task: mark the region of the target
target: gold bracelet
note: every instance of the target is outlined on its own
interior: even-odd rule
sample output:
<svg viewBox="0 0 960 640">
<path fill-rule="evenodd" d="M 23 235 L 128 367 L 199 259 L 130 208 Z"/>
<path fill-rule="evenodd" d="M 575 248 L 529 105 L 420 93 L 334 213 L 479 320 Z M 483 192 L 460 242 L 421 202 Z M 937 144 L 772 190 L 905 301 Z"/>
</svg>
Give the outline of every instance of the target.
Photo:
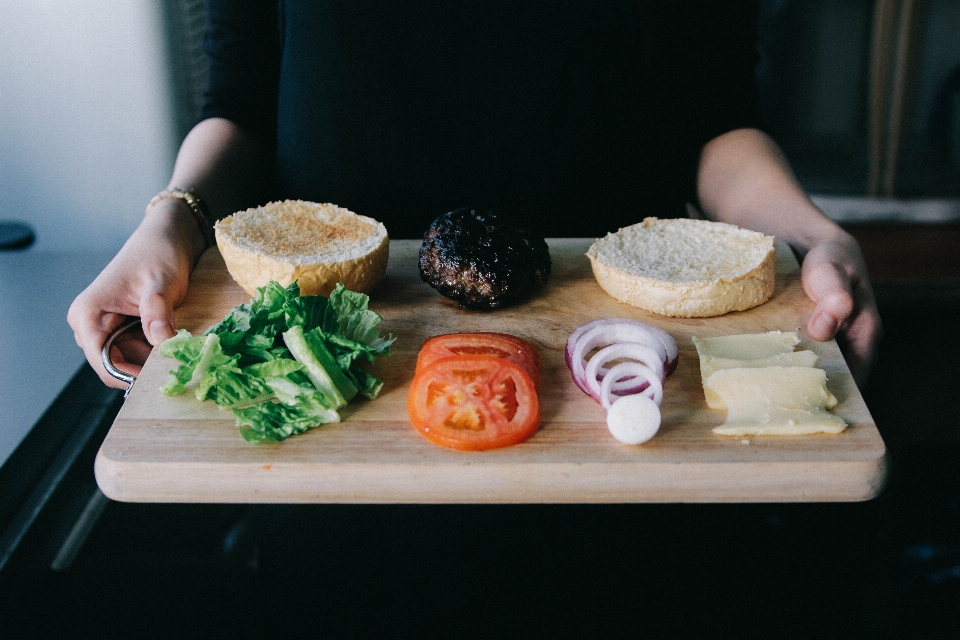
<svg viewBox="0 0 960 640">
<path fill-rule="evenodd" d="M 164 199 L 172 198 L 179 199 L 185 202 L 196 220 L 199 226 L 207 247 L 215 245 L 216 241 L 213 225 L 209 221 L 208 210 L 204 202 L 190 190 L 186 189 L 168 189 L 161 192 L 151 199 L 146 208 L 148 210 L 155 204 Z"/>
</svg>

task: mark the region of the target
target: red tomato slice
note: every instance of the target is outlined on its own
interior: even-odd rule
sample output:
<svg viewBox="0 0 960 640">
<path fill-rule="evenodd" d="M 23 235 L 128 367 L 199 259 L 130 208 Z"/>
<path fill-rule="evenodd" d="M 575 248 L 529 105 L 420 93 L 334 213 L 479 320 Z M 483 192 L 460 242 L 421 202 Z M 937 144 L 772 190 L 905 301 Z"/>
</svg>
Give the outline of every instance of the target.
<svg viewBox="0 0 960 640">
<path fill-rule="evenodd" d="M 532 380 L 523 368 L 498 356 L 471 354 L 443 358 L 433 361 L 416 374 L 408 394 L 408 411 L 411 422 L 418 431 L 434 444 L 461 450 L 484 450 L 504 447 L 525 441 L 535 433 L 540 423 L 538 398 Z"/>
<path fill-rule="evenodd" d="M 416 366 L 416 372 L 440 358 L 462 355 L 486 355 L 498 357 L 514 363 L 523 368 L 528 373 L 536 388 L 540 386 L 539 354 L 531 344 L 516 337 L 503 334 L 481 332 L 479 333 L 467 333 L 447 334 L 435 336 L 425 341 L 420 351 Z"/>
<path fill-rule="evenodd" d="M 495 332 L 476 332 L 481 335 L 497 337 L 512 343 L 516 345 L 525 352 L 539 369 L 540 363 L 540 354 L 536 347 L 531 343 L 517 336 L 511 334 Z"/>
</svg>

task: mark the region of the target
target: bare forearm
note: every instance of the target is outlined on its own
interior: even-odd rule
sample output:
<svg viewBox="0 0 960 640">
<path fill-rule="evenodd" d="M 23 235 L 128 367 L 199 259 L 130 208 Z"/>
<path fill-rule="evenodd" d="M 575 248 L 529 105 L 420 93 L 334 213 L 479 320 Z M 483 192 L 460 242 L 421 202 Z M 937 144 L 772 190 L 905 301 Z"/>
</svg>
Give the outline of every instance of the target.
<svg viewBox="0 0 960 640">
<path fill-rule="evenodd" d="M 702 151 L 698 177 L 698 195 L 705 214 L 708 218 L 734 224 L 781 238 L 803 253 L 815 245 L 828 240 L 839 240 L 847 236 L 842 229 L 826 217 L 812 202 L 797 181 L 788 163 L 776 143 L 762 132 L 750 129 L 743 129 L 727 133 L 708 143 Z"/>
<path fill-rule="evenodd" d="M 170 188 L 190 188 L 207 203 L 212 215 L 218 219 L 237 211 L 259 203 L 260 192 L 265 188 L 264 179 L 270 173 L 265 160 L 268 156 L 264 153 L 256 139 L 245 132 L 232 122 L 224 119 L 212 118 L 199 122 L 185 138 L 179 151 L 170 183 Z"/>
</svg>

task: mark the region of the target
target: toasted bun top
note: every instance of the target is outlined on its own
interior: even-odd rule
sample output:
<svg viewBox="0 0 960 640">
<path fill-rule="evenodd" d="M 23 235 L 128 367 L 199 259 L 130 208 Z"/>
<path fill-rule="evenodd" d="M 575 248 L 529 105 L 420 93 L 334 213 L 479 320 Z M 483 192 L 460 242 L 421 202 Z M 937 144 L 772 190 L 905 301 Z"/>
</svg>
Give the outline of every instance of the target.
<svg viewBox="0 0 960 640">
<path fill-rule="evenodd" d="M 355 259 L 369 254 L 383 244 L 387 232 L 383 224 L 371 218 L 359 215 L 337 205 L 289 200 L 266 205 L 233 214 L 217 223 L 217 233 L 240 248 L 256 254 L 289 263 L 332 263 Z"/>
<path fill-rule="evenodd" d="M 642 222 L 622 229 L 596 241 L 587 253 L 590 258 L 629 274 L 662 282 L 676 284 L 700 283 L 739 278 L 757 268 L 773 252 L 773 237 L 724 223 L 691 219 L 668 219 L 647 218 Z"/>
</svg>

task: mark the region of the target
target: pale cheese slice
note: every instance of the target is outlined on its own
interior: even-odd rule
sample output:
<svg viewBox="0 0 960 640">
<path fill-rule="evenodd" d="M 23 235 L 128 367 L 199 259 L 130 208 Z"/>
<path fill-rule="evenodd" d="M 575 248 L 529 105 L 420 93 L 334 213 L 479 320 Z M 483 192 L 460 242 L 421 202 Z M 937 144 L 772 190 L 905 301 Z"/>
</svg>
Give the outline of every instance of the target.
<svg viewBox="0 0 960 640">
<path fill-rule="evenodd" d="M 802 350 L 793 352 L 779 354 L 765 358 L 746 360 L 727 358 L 717 358 L 711 357 L 701 358 L 700 364 L 702 379 L 704 381 L 717 371 L 724 369 L 737 368 L 758 368 L 775 366 L 784 367 L 816 367 L 819 358 L 817 354 L 808 350 Z"/>
<path fill-rule="evenodd" d="M 731 335 L 708 338 L 692 337 L 693 342 L 698 352 L 701 372 L 701 379 L 703 383 L 715 372 L 724 369 L 739 368 L 792 367 L 815 367 L 818 361 L 818 355 L 811 351 L 792 351 L 800 341 L 796 332 L 771 331 L 766 333 L 758 334 Z M 708 408 L 721 410 L 725 408 L 724 402 L 715 392 L 704 384 L 704 393 Z M 828 402 L 828 409 L 836 405 L 836 399 L 831 396 L 832 400 Z"/>
<path fill-rule="evenodd" d="M 809 367 L 775 367 L 719 369 L 703 384 L 721 398 L 728 411 L 726 422 L 712 431 L 717 434 L 731 436 L 766 435 L 803 435 L 815 433 L 840 433 L 847 426 L 844 420 L 826 410 L 828 403 L 836 400 L 826 387 L 826 373 L 821 369 Z"/>
<path fill-rule="evenodd" d="M 795 346 L 800 342 L 797 332 L 770 331 L 766 333 L 704 337 L 693 336 L 692 340 L 702 360 L 704 356 L 711 357 L 744 360 L 752 360 L 766 358 L 780 354 L 792 352 Z"/>
<path fill-rule="evenodd" d="M 738 360 L 726 358 L 705 358 L 701 357 L 700 361 L 702 382 L 704 382 L 714 373 L 720 370 L 739 368 L 792 367 L 815 367 L 818 361 L 818 356 L 814 352 L 807 350 L 780 354 L 766 358 L 747 360 Z M 710 388 L 704 385 L 704 394 L 708 408 L 721 410 L 725 408 L 724 401 Z M 828 408 L 832 408 L 837 403 L 834 397 L 831 404 L 828 400 Z"/>
</svg>

